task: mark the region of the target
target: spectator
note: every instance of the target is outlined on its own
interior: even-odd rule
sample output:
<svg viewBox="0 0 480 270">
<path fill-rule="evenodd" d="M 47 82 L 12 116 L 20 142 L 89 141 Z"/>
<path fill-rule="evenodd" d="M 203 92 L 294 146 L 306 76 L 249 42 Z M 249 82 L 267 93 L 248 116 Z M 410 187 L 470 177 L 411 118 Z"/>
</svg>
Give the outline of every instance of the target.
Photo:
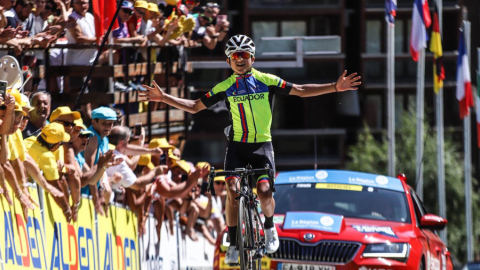
<svg viewBox="0 0 480 270">
<path fill-rule="evenodd" d="M 148 5 L 149 6 L 147 2 L 142 0 L 137 0 L 139 1 L 135 1 L 134 7 L 133 11 L 134 11 L 133 16 L 131 16 L 127 23 L 128 27 L 128 31 L 131 37 L 134 37 L 138 35 L 145 35 L 145 30 L 147 22 L 146 13 L 148 9 Z"/>
<path fill-rule="evenodd" d="M 192 203 L 194 196 L 193 191 L 190 190 L 190 194 L 182 198 L 178 198 L 170 202 L 168 205 L 181 214 L 186 214 L 188 219 L 187 220 L 186 227 L 184 233 L 188 235 L 193 241 L 197 241 L 198 238 L 193 228 L 198 217 L 199 211 L 198 206 L 194 203 Z M 190 166 L 187 162 L 183 160 L 179 160 L 173 165 L 172 170 L 172 179 L 176 184 L 180 184 L 188 179 L 190 174 Z M 195 184 L 198 179 L 199 178 L 195 179 Z"/>
<path fill-rule="evenodd" d="M 185 3 L 185 4 L 189 11 L 189 14 L 197 14 L 201 12 L 202 12 L 202 10 L 199 6 L 200 4 L 200 0 L 186 0 Z"/>
<path fill-rule="evenodd" d="M 73 11 L 68 18 L 67 28 L 68 30 L 66 36 L 67 36 L 68 44 L 94 44 L 96 41 L 95 24 L 93 15 L 91 13 L 87 12 L 89 8 L 89 0 L 74 0 L 73 5 Z M 96 47 L 91 49 L 70 49 L 67 51 L 66 62 L 67 65 L 81 65 L 83 66 L 92 64 L 96 56 L 97 51 Z M 105 51 L 103 55 L 99 59 L 99 64 L 106 63 L 108 59 L 106 58 L 108 51 Z"/>
<path fill-rule="evenodd" d="M 112 34 L 115 43 L 130 43 L 146 45 L 146 39 L 144 35 L 130 36 L 128 29 L 127 22 L 131 19 L 133 14 L 134 14 L 134 10 L 133 6 L 131 2 L 124 0 L 122 4 L 118 17 L 119 28 L 113 31 Z"/>
<path fill-rule="evenodd" d="M 121 174 L 123 178 L 118 182 L 112 184 L 112 189 L 116 189 L 122 186 L 126 188 L 138 189 L 143 188 L 153 180 L 157 176 L 161 175 L 166 168 L 161 166 L 155 167 L 148 173 L 138 177 L 134 174 L 133 170 L 129 167 L 125 161 L 124 161 L 118 165 L 111 167 L 106 171 L 108 176 L 111 177 L 117 172 Z M 114 153 L 117 159 L 119 157 L 124 158 L 125 152 L 127 151 L 128 143 L 130 136 L 131 132 L 128 127 L 120 126 L 116 126 L 112 128 L 111 132 L 108 137 L 110 143 L 115 146 Z M 150 152 L 150 149 L 144 149 L 145 154 Z"/>
<path fill-rule="evenodd" d="M 7 19 L 7 27 L 9 26 L 13 28 L 15 28 L 19 26 L 21 26 L 24 31 L 27 27 L 23 25 L 24 21 L 28 18 L 34 7 L 35 6 L 33 1 L 31 0 L 17 0 L 13 9 L 10 9 L 4 14 Z"/>
<path fill-rule="evenodd" d="M 57 160 L 60 160 L 73 171 L 69 173 L 66 178 L 72 199 L 73 205 L 71 206 L 72 214 L 72 220 L 76 222 L 80 203 L 81 171 L 77 165 L 73 148 L 68 144 L 60 146 L 54 153 Z M 81 118 L 80 112 L 76 111 L 71 111 L 69 107 L 64 106 L 60 106 L 52 112 L 49 119 L 51 123 L 55 122 L 63 125 L 66 133 L 70 135 L 70 142 L 74 141 L 78 136 L 80 132 L 80 128 L 75 128 L 76 125 L 74 121 Z"/>
<path fill-rule="evenodd" d="M 20 149 L 24 152 L 25 158 L 24 163 L 25 169 L 28 175 L 38 184 L 46 191 L 55 197 L 61 197 L 65 195 L 62 192 L 47 182 L 32 157 L 29 155 L 28 150 L 23 142 L 23 138 L 22 131 L 26 128 L 29 118 L 29 112 L 34 109 L 30 105 L 29 100 L 27 96 L 21 93 L 22 108 L 26 115 L 23 118 L 18 130 L 16 131 L 17 137 L 21 139 L 15 141 L 16 145 L 16 149 Z"/>
<path fill-rule="evenodd" d="M 212 210 L 211 219 L 213 223 L 214 228 L 218 236 L 225 228 L 225 222 L 223 214 L 224 214 L 224 207 L 226 199 L 227 194 L 225 182 L 225 176 L 218 176 L 214 178 L 214 185 L 215 195 L 212 199 Z"/>
<path fill-rule="evenodd" d="M 168 156 L 169 151 L 170 151 L 175 148 L 175 147 L 169 144 L 165 138 L 155 138 L 157 139 L 152 139 L 149 143 L 148 147 L 152 149 L 156 148 L 160 148 L 163 152 L 162 155 L 158 156 L 153 156 L 151 157 L 153 164 L 158 165 L 167 165 L 166 160 Z"/>
<path fill-rule="evenodd" d="M 32 145 L 29 150 L 29 153 L 40 169 L 47 180 L 56 188 L 65 194 L 69 194 L 66 184 L 61 184 L 60 180 L 64 172 L 62 169 L 62 164 L 59 165 L 58 160 L 53 153 L 60 147 L 63 142 L 67 142 L 70 140 L 70 136 L 65 131 L 63 125 L 56 123 L 52 123 L 45 126 L 42 130 L 36 141 Z M 62 210 L 68 222 L 72 219 L 72 215 L 67 196 L 55 197 L 53 198 Z"/>
<path fill-rule="evenodd" d="M 50 93 L 41 91 L 43 92 L 37 92 L 32 95 L 30 99 L 30 103 L 34 109 L 30 111 L 29 116 L 30 119 L 25 129 L 22 134 L 25 139 L 32 136 L 36 136 L 40 133 L 42 128 L 47 124 L 47 118 L 50 114 L 51 98 Z"/>
<path fill-rule="evenodd" d="M 108 137 L 115 121 L 117 120 L 115 111 L 107 107 L 100 107 L 93 110 L 91 114 L 92 121 L 92 125 L 87 129 L 95 135 L 89 139 L 89 142 L 84 152 L 85 164 L 90 168 L 97 164 L 101 155 L 105 154 L 109 151 L 108 144 L 109 144 Z M 108 183 L 103 183 L 99 182 L 86 186 L 81 189 L 81 194 L 92 195 L 97 213 L 103 215 L 104 213 L 102 205 L 103 201 L 103 191 Z"/>
<path fill-rule="evenodd" d="M 217 44 L 218 38 L 221 35 L 215 31 L 215 27 L 212 24 L 213 18 L 211 13 L 204 12 L 206 13 L 199 14 L 195 21 L 195 27 L 192 34 L 191 39 L 194 41 L 201 43 L 206 47 L 211 50 L 215 48 Z"/>
</svg>

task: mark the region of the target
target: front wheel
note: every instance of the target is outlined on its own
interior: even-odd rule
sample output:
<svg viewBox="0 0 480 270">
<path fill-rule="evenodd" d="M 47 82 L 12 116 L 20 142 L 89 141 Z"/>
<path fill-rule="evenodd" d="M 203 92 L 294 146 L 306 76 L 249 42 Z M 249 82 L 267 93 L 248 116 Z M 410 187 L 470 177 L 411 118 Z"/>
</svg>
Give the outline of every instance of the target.
<svg viewBox="0 0 480 270">
<path fill-rule="evenodd" d="M 250 250 L 253 245 L 251 240 L 252 236 L 251 221 L 251 213 L 249 208 L 248 203 L 244 197 L 240 197 L 239 201 L 237 233 L 237 246 L 239 250 L 240 260 L 240 269 L 244 270 L 251 269 L 252 258 L 250 252 Z"/>
</svg>

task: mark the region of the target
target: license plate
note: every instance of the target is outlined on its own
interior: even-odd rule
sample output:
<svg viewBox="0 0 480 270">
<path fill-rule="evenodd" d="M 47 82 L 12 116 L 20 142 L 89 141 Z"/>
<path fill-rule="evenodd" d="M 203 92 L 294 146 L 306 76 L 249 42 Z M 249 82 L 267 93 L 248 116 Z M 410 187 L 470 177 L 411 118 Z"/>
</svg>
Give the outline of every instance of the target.
<svg viewBox="0 0 480 270">
<path fill-rule="evenodd" d="M 282 263 L 278 268 L 277 270 L 335 270 L 336 268 L 335 266 L 321 265 L 301 264 Z"/>
</svg>

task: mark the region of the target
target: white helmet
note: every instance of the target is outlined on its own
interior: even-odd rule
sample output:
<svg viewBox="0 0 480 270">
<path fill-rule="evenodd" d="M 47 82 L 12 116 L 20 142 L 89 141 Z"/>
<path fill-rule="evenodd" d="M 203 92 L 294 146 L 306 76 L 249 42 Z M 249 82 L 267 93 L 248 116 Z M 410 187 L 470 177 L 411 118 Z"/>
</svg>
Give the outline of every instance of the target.
<svg viewBox="0 0 480 270">
<path fill-rule="evenodd" d="M 252 39 L 249 37 L 245 35 L 236 35 L 232 37 L 231 37 L 226 44 L 225 54 L 226 54 L 229 58 L 232 53 L 242 51 L 251 53 L 253 57 L 255 53 L 255 45 Z"/>
</svg>

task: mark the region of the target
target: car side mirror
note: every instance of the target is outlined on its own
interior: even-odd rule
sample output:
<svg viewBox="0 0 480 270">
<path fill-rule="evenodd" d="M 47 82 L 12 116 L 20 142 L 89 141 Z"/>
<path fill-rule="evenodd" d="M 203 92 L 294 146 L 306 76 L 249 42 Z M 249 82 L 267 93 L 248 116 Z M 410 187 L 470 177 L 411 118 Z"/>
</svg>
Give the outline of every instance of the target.
<svg viewBox="0 0 480 270">
<path fill-rule="evenodd" d="M 443 230 L 447 224 L 448 222 L 447 220 L 439 216 L 432 214 L 426 214 L 421 218 L 420 225 L 423 228 L 431 229 L 436 230 Z"/>
</svg>

